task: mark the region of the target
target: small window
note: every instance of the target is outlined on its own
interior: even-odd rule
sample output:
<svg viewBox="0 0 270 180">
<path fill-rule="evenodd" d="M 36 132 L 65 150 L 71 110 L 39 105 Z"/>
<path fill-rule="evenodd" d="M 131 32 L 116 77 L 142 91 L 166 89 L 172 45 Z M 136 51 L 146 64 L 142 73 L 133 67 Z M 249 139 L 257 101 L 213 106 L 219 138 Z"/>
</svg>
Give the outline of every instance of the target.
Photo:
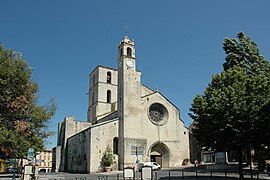
<svg viewBox="0 0 270 180">
<path fill-rule="evenodd" d="M 113 154 L 118 154 L 118 137 L 115 137 L 113 140 Z"/>
<path fill-rule="evenodd" d="M 111 91 L 109 90 L 107 90 L 107 103 L 111 103 Z"/>
<path fill-rule="evenodd" d="M 107 74 L 107 83 L 111 84 L 111 72 L 108 71 Z"/>
<path fill-rule="evenodd" d="M 130 57 L 131 57 L 132 53 L 132 49 L 128 47 L 127 50 L 127 56 Z"/>
</svg>

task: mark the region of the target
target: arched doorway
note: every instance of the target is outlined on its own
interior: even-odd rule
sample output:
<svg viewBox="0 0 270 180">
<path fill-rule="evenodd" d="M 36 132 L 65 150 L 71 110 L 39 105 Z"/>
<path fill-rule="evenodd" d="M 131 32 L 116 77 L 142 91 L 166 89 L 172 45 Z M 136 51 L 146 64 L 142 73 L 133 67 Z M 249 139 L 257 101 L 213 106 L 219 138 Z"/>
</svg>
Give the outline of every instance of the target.
<svg viewBox="0 0 270 180">
<path fill-rule="evenodd" d="M 169 150 L 167 146 L 163 143 L 161 142 L 157 142 L 159 143 L 155 143 L 150 147 L 149 152 L 151 162 L 156 162 L 162 166 L 163 167 L 169 167 Z"/>
</svg>

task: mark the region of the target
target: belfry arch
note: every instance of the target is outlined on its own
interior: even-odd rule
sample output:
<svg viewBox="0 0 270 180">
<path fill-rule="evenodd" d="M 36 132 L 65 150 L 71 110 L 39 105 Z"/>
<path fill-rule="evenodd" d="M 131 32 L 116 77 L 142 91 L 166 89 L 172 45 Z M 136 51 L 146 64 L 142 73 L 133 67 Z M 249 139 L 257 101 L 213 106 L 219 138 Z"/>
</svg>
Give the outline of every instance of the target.
<svg viewBox="0 0 270 180">
<path fill-rule="evenodd" d="M 150 156 L 151 163 L 152 162 L 156 162 L 162 166 L 163 167 L 168 167 L 170 166 L 169 161 L 170 163 L 170 153 L 169 149 L 164 143 L 160 142 L 156 142 L 151 146 L 150 147 L 148 151 L 148 156 Z"/>
</svg>

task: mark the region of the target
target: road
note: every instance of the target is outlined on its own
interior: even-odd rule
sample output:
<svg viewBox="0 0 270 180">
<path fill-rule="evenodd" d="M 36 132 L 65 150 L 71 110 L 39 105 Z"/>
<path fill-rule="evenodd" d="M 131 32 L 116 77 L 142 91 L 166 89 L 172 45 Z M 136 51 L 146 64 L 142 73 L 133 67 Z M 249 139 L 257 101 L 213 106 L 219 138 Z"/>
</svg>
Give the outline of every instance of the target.
<svg viewBox="0 0 270 180">
<path fill-rule="evenodd" d="M 153 180 L 168 180 L 166 179 L 175 180 L 183 180 L 181 179 L 188 180 L 194 179 L 211 180 L 215 179 L 222 180 L 224 179 L 229 180 L 238 179 L 238 174 L 236 173 L 226 173 L 227 177 L 225 177 L 225 173 L 221 173 L 217 172 L 211 174 L 210 172 L 200 172 L 196 171 L 192 172 L 193 171 L 184 172 L 184 177 L 183 179 L 182 172 L 183 171 L 178 171 L 160 170 L 159 172 L 155 171 L 153 174 Z M 108 173 L 84 174 L 74 174 L 64 173 L 46 174 L 40 175 L 40 180 L 48 180 L 52 179 L 59 180 L 61 179 L 70 180 L 82 180 L 123 180 L 123 172 L 117 171 Z M 258 179 L 270 179 L 270 177 L 266 174 L 260 174 Z M 136 180 L 140 180 L 141 178 L 141 173 L 137 172 L 136 171 L 135 178 Z M 250 175 L 246 173 L 245 178 L 250 179 Z M 257 179 L 257 175 L 254 175 L 254 179 Z"/>
<path fill-rule="evenodd" d="M 194 179 L 211 180 L 215 179 L 220 180 L 231 180 L 238 179 L 238 174 L 236 173 L 214 172 L 206 171 L 205 169 L 193 168 L 178 168 L 176 169 L 163 169 L 159 171 L 153 171 L 153 180 L 168 180 L 166 179 L 175 180 L 183 180 L 181 179 L 188 180 Z M 83 174 L 61 173 L 40 173 L 39 178 L 39 180 L 123 180 L 123 171 L 111 171 L 113 172 L 101 173 Z M 255 179 L 259 178 L 260 179 L 268 179 L 270 180 L 270 176 L 269 176 L 265 173 L 257 175 L 255 173 L 253 177 Z M 13 176 L 9 175 L 0 175 L 0 180 L 11 180 Z M 136 180 L 140 180 L 141 179 L 141 175 L 140 171 L 135 173 L 135 178 Z M 250 179 L 250 174 L 246 173 L 245 174 L 245 178 Z M 16 178 L 16 180 L 19 180 L 19 178 Z"/>
</svg>

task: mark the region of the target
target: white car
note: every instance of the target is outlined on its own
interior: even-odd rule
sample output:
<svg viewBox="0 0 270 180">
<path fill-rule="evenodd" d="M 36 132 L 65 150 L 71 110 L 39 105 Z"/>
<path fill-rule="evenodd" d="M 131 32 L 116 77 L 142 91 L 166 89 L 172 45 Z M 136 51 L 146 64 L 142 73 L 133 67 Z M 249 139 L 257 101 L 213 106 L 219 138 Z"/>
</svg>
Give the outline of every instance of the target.
<svg viewBox="0 0 270 180">
<path fill-rule="evenodd" d="M 140 163 L 139 165 L 139 169 L 141 172 L 141 168 L 144 166 L 148 166 L 152 167 L 152 170 L 160 170 L 161 168 L 161 167 L 158 163 L 154 162 L 143 162 L 145 163 Z"/>
</svg>

